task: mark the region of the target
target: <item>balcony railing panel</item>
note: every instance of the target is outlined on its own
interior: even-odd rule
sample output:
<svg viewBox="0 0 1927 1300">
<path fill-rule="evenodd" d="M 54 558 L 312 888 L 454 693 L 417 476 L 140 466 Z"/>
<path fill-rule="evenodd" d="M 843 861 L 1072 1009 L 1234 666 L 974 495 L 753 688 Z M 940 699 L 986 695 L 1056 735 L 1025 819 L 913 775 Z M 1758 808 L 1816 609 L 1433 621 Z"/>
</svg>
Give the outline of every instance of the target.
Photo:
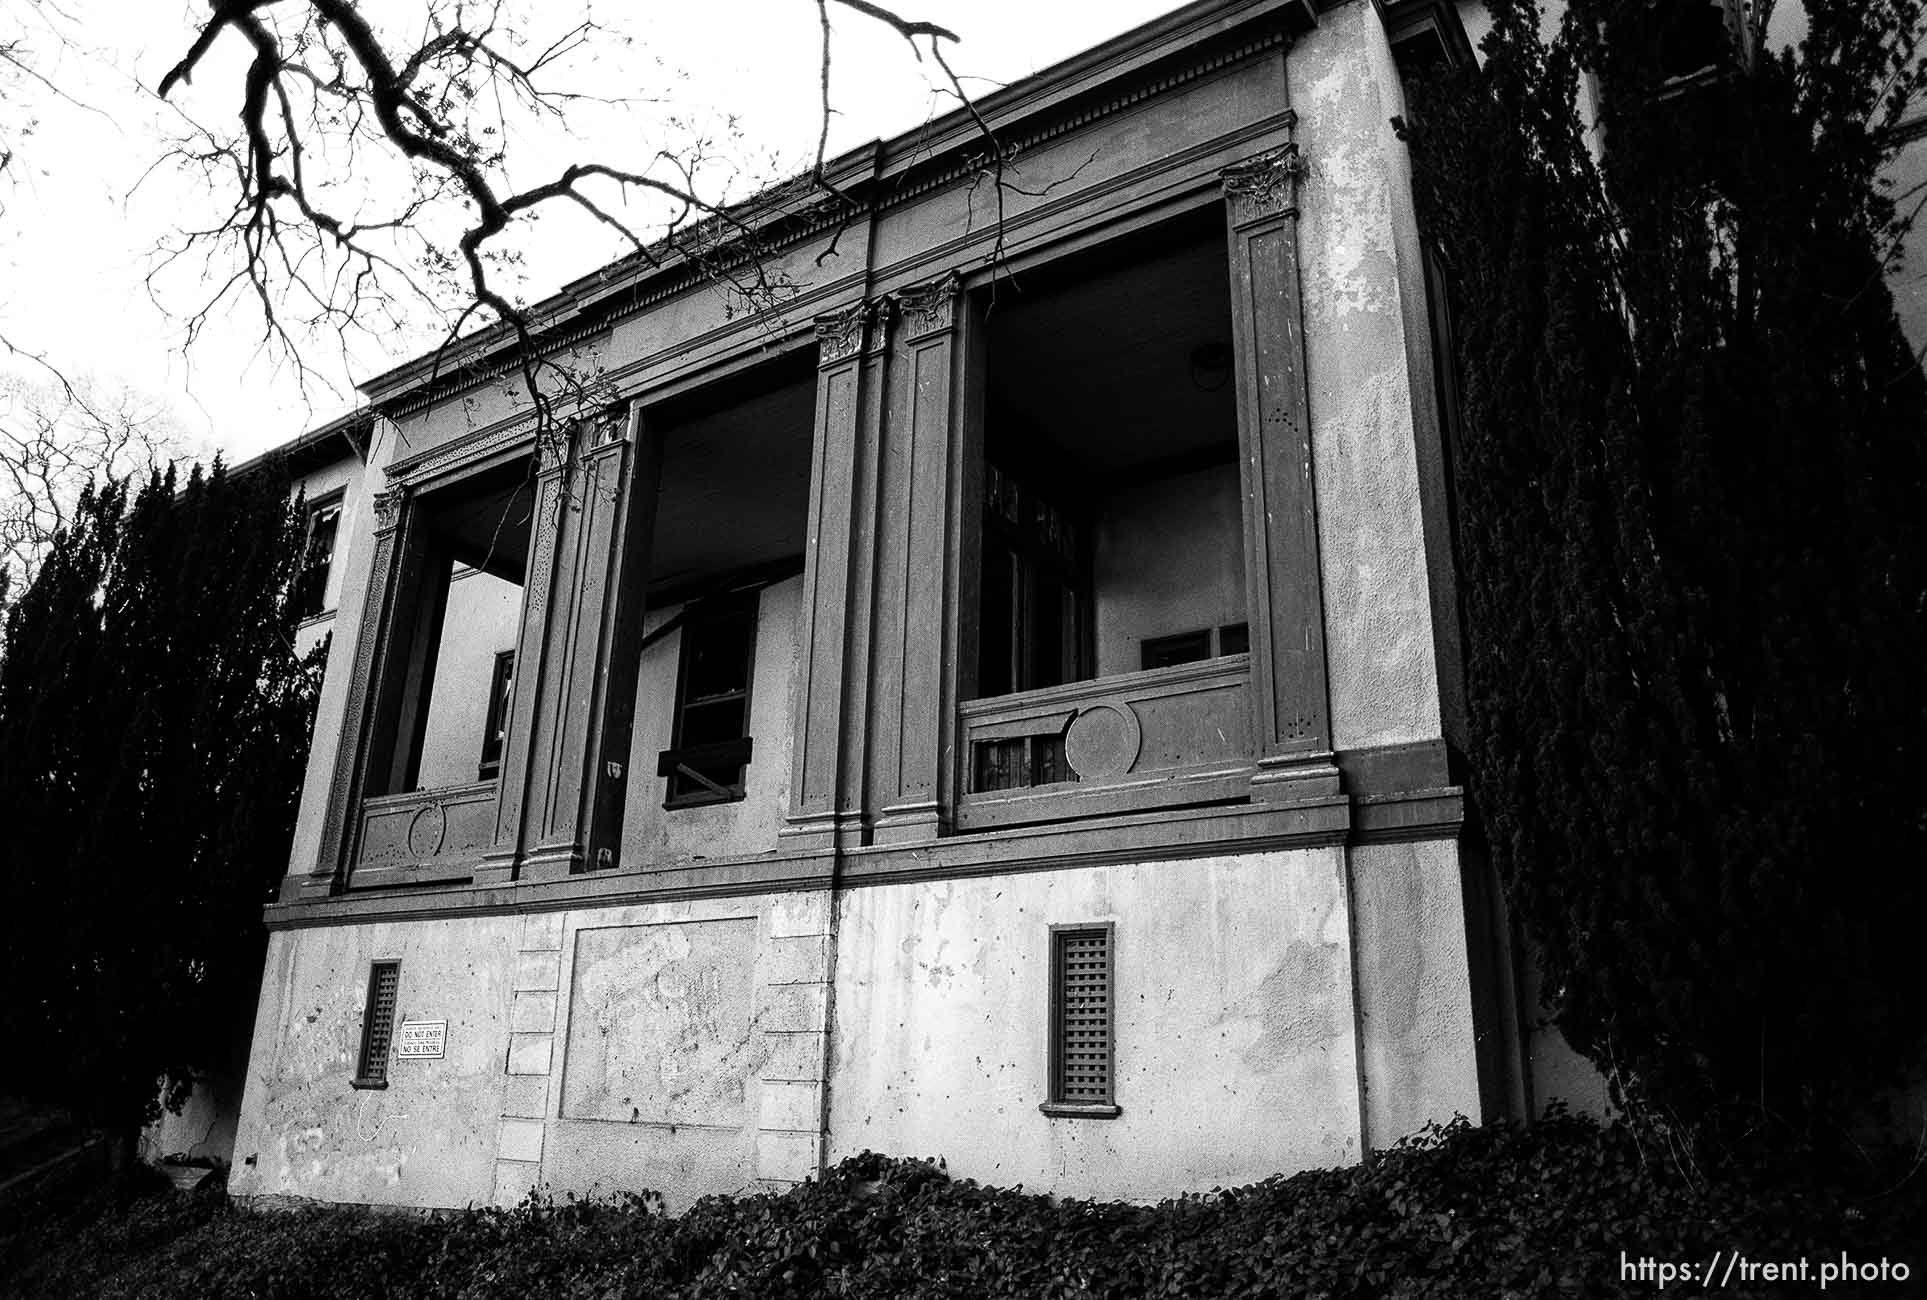
<svg viewBox="0 0 1927 1300">
<path fill-rule="evenodd" d="M 971 702 L 962 705 L 963 783 L 955 818 L 956 828 L 966 830 L 1227 800 L 1244 795 L 1254 766 L 1250 724 L 1248 655 L 1241 654 Z"/>
<path fill-rule="evenodd" d="M 349 882 L 351 889 L 444 882 L 471 878 L 491 840 L 494 829 L 497 783 L 493 780 L 474 784 L 375 797 L 363 801 L 354 868 Z"/>
</svg>

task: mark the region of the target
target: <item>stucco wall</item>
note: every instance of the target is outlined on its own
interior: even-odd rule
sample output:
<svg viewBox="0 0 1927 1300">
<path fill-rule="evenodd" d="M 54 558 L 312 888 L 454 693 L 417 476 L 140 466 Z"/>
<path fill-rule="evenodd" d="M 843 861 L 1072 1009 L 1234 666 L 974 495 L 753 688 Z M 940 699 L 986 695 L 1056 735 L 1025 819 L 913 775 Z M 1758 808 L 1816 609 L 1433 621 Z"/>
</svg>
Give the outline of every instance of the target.
<svg viewBox="0 0 1927 1300">
<path fill-rule="evenodd" d="M 1542 1006 L 1543 980 L 1527 944 L 1522 949 L 1524 956 L 1520 1000 L 1530 1100 L 1535 1115 L 1554 1102 L 1562 1102 L 1573 1111 L 1603 1117 L 1613 1113 L 1605 1078 L 1593 1063 L 1575 1051 Z"/>
<path fill-rule="evenodd" d="M 1927 348 L 1927 222 L 1916 218 L 1901 242 L 1899 260 L 1889 273 L 1888 284 L 1894 296 L 1896 313 L 1909 341 L 1917 353 Z M 1903 215 L 1919 202 L 1918 193 L 1927 183 L 1927 137 L 1916 138 L 1898 152 L 1887 170 L 1886 177 L 1893 185 L 1895 194 L 1915 196 L 1900 205 Z M 1927 103 L 1912 109 L 1912 117 L 1916 124 L 1927 115 Z"/>
<path fill-rule="evenodd" d="M 1139 671 L 1142 640 L 1246 621 L 1240 496 L 1236 465 L 1226 465 L 1162 480 L 1118 493 L 1107 500 L 1093 530 L 1093 578 L 1097 657 L 1097 676 Z"/>
<path fill-rule="evenodd" d="M 865 888 L 839 898 L 830 1107 L 830 1159 L 864 1150 L 944 1157 L 955 1174 L 1062 1195 L 1153 1198 L 1359 1158 L 1359 1111 L 1347 903 L 1339 850 L 1311 850 Z M 1049 925 L 1106 921 L 1115 923 L 1116 1100 L 1123 1113 L 1115 1119 L 1051 1118 L 1037 1110 L 1047 1095 Z"/>
<path fill-rule="evenodd" d="M 739 1192 L 802 1178 L 814 1169 L 819 1140 L 827 906 L 820 896 L 790 894 L 580 910 L 560 917 L 558 985 L 563 994 L 555 1022 L 554 1076 L 541 1111 L 540 1178 L 557 1189 L 656 1188 L 676 1210 L 705 1194 Z M 497 1199 L 510 1199 L 516 1184 L 498 1177 Z"/>
<path fill-rule="evenodd" d="M 196 1084 L 179 1114 L 164 1111 L 158 1120 L 143 1129 L 140 1139 L 141 1158 L 154 1163 L 168 1156 L 206 1158 L 225 1163 L 232 1161 L 246 1069 L 246 1042 L 238 1042 L 228 1066 Z"/>
<path fill-rule="evenodd" d="M 519 585 L 465 566 L 456 570 L 451 583 L 424 734 L 418 788 L 433 789 L 478 781 L 478 764 L 483 743 L 495 660 L 498 652 L 515 649 L 523 592 Z"/>
<path fill-rule="evenodd" d="M 488 1196 L 497 1140 L 491 1118 L 499 1113 L 518 917 L 488 917 L 303 929 L 272 934 L 247 1083 L 236 1142 L 231 1190 L 240 1195 L 281 1194 L 354 1202 L 456 1207 Z M 446 1057 L 438 1060 L 391 1060 L 386 1090 L 353 1090 L 371 962 L 397 959 L 401 964 L 396 1020 L 446 1019 Z"/>
<path fill-rule="evenodd" d="M 1448 840 L 1357 847 L 1349 851 L 1367 1143 L 1377 1150 L 1432 1122 L 1460 1116 L 1483 1119 L 1466 932 L 1466 918 L 1457 846 Z"/>
<path fill-rule="evenodd" d="M 312 871 L 319 855 L 327 799 L 336 765 L 358 635 L 375 548 L 373 496 L 383 483 L 383 470 L 393 457 L 399 441 L 392 423 L 379 419 L 369 444 L 367 464 L 340 462 L 326 478 L 309 479 L 311 493 L 324 481 L 344 489 L 327 596 L 333 615 L 308 629 L 306 635 L 319 639 L 318 626 L 332 637 L 317 705 L 308 760 L 290 853 L 289 873 L 297 877 Z"/>
<path fill-rule="evenodd" d="M 640 667 L 621 860 L 628 866 L 698 857 L 734 856 L 774 851 L 788 803 L 798 657 L 802 579 L 797 576 L 760 591 L 750 714 L 753 755 L 745 776 L 745 798 L 738 802 L 665 810 L 666 778 L 657 775 L 659 754 L 671 745 L 674 703 L 682 643 L 681 631 L 672 631 L 644 651 Z M 645 625 L 652 631 L 681 610 L 674 605 L 648 611 Z"/>
<path fill-rule="evenodd" d="M 1396 221 L 1410 217 L 1394 203 L 1393 180 L 1403 174 L 1403 146 L 1388 123 L 1398 106 L 1397 75 L 1379 22 L 1369 4 L 1349 4 L 1322 14 L 1319 27 L 1293 45 L 1289 65 L 1292 105 L 1300 116 L 1296 136 L 1310 172 L 1300 188 L 1300 259 L 1333 739 L 1339 749 L 1398 743 L 1438 736 L 1440 720 L 1403 318 Z"/>
</svg>

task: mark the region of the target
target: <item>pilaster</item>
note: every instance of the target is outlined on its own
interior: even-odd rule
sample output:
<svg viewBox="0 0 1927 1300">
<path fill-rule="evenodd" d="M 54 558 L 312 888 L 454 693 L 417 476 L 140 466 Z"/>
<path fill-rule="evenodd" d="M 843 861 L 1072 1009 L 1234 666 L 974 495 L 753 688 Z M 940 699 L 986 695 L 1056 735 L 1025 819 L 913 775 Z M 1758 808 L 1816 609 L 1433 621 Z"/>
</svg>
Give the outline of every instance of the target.
<svg viewBox="0 0 1927 1300">
<path fill-rule="evenodd" d="M 872 838 L 878 843 L 928 839 L 940 833 L 946 814 L 940 794 L 954 720 L 945 678 L 956 653 L 954 532 L 962 446 L 959 379 L 962 359 L 960 278 L 953 272 L 893 294 L 898 321 L 891 349 L 879 485 L 879 560 L 873 673 L 871 786 L 876 812 Z"/>
<path fill-rule="evenodd" d="M 1295 141 L 1288 141 L 1222 172 L 1227 214 L 1247 584 L 1251 640 L 1253 739 L 1259 769 L 1252 783 L 1253 799 L 1324 799 L 1338 796 L 1339 782 L 1332 747 L 1297 242 L 1298 188 L 1306 172 Z"/>
<path fill-rule="evenodd" d="M 574 430 L 562 466 L 544 466 L 539 478 L 537 528 L 518 655 L 517 688 L 498 804 L 497 834 L 477 883 L 549 878 L 617 866 L 660 462 L 658 442 L 644 435 L 639 411 L 621 408 L 580 423 Z"/>
<path fill-rule="evenodd" d="M 769 914 L 757 1022 L 764 1044 L 756 1138 L 757 1181 L 777 1191 L 820 1174 L 824 1153 L 827 1086 L 826 1067 L 833 987 L 833 895 L 828 889 L 786 895 L 776 901 Z"/>
<path fill-rule="evenodd" d="M 804 850 L 859 843 L 863 840 L 863 721 L 867 690 L 870 572 L 874 538 L 874 470 L 889 303 L 859 302 L 815 319 L 819 350 L 799 691 L 801 700 L 794 743 L 791 804 L 782 834 L 786 842 Z"/>
<path fill-rule="evenodd" d="M 555 1043 L 561 962 L 562 913 L 532 913 L 522 917 L 511 992 L 509 1043 L 498 1131 L 492 1203 L 502 1207 L 516 1204 L 539 1184 L 556 1061 Z"/>
<path fill-rule="evenodd" d="M 342 735 L 323 822 L 321 845 L 313 870 L 298 885 L 300 898 L 324 898 L 344 887 L 348 857 L 352 850 L 352 828 L 358 823 L 361 800 L 367 790 L 370 757 L 381 752 L 371 731 L 394 650 L 396 611 L 407 608 L 420 579 L 419 566 L 407 562 L 418 548 L 409 541 L 418 530 L 408 508 L 408 489 L 399 486 L 377 493 L 373 500 L 376 523 L 375 548 L 357 630 L 355 655 L 347 690 Z"/>
</svg>

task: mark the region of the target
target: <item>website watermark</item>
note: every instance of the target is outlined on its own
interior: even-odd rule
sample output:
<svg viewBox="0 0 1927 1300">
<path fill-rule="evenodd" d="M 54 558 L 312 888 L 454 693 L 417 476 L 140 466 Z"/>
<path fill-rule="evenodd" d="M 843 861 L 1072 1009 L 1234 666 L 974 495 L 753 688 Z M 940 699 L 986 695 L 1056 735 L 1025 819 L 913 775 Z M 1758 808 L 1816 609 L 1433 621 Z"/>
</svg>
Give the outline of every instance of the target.
<svg viewBox="0 0 1927 1300">
<path fill-rule="evenodd" d="M 1619 1264 L 1620 1282 L 1651 1285 L 1654 1289 L 1691 1288 L 1707 1291 L 1766 1283 L 1787 1283 L 1817 1286 L 1819 1290 L 1876 1284 L 1905 1284 L 1914 1276 L 1908 1261 L 1887 1257 L 1853 1256 L 1843 1251 L 1836 1257 L 1811 1258 L 1806 1256 L 1758 1258 L 1741 1251 L 1717 1250 L 1706 1260 L 1637 1255 L 1621 1252 Z"/>
</svg>

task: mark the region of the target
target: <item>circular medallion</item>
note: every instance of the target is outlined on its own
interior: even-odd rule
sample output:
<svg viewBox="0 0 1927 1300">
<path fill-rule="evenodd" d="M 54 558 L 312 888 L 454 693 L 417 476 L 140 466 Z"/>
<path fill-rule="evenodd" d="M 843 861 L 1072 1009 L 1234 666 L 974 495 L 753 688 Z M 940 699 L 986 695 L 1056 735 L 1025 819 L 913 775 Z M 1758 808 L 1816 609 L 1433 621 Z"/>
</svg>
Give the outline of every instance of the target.
<svg viewBox="0 0 1927 1300">
<path fill-rule="evenodd" d="M 1140 722 L 1127 701 L 1112 701 L 1092 705 L 1079 712 L 1069 725 L 1065 740 L 1066 759 L 1082 780 L 1113 778 L 1127 773 L 1137 760 L 1141 742 Z"/>
<path fill-rule="evenodd" d="M 406 839 L 410 856 L 418 860 L 432 858 L 440 851 L 446 834 L 446 816 L 441 803 L 434 803 L 419 809 L 410 824 Z"/>
</svg>

